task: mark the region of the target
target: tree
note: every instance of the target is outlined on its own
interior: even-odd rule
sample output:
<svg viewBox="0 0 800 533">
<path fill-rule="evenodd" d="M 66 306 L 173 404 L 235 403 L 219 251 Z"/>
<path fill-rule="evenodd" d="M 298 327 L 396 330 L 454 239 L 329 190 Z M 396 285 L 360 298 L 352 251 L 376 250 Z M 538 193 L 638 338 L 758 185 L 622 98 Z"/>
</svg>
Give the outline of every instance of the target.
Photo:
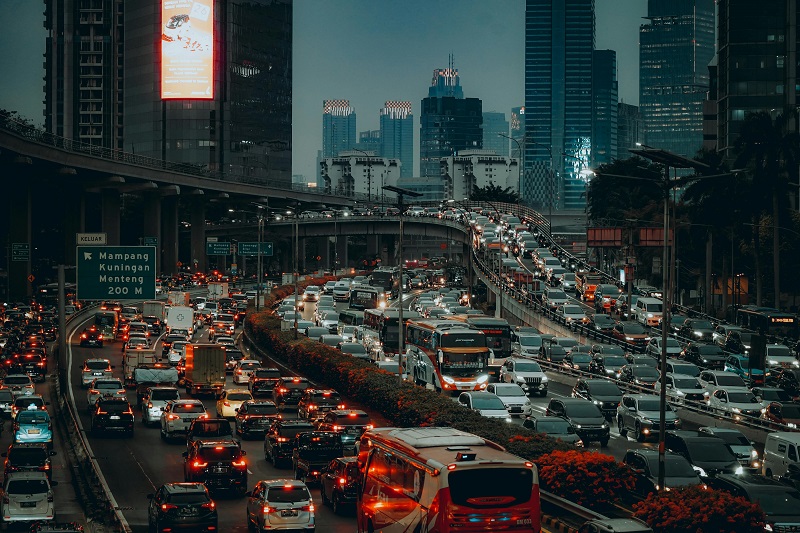
<svg viewBox="0 0 800 533">
<path fill-rule="evenodd" d="M 474 186 L 470 199 L 472 201 L 485 201 L 494 202 L 515 203 L 519 203 L 520 199 L 520 195 L 509 186 L 504 189 L 490 181 L 486 187 L 482 187 Z"/>
<path fill-rule="evenodd" d="M 589 181 L 587 205 L 589 220 L 605 226 L 624 226 L 627 219 L 642 219 L 653 222 L 661 218 L 663 199 L 662 190 L 658 181 L 662 179 L 662 170 L 656 165 L 650 164 L 637 156 L 624 160 L 616 160 L 609 164 L 601 165 L 595 172 L 596 176 Z"/>
</svg>

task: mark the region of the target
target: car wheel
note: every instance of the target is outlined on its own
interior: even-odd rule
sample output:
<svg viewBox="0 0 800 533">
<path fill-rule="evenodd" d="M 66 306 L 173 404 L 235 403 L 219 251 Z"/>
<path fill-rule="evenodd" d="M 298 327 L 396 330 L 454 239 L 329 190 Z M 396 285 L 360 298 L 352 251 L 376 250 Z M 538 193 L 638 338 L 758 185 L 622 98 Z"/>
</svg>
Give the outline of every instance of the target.
<svg viewBox="0 0 800 533">
<path fill-rule="evenodd" d="M 342 510 L 342 506 L 340 502 L 340 498 L 334 493 L 332 500 L 332 507 L 333 513 L 337 515 L 341 514 Z"/>
<path fill-rule="evenodd" d="M 325 492 L 324 483 L 321 483 L 320 485 L 321 501 L 323 505 L 328 505 L 329 501 L 327 497 Z"/>
<path fill-rule="evenodd" d="M 621 417 L 618 417 L 617 423 L 618 427 L 618 431 L 620 435 L 621 436 L 625 437 L 627 434 L 627 430 L 625 429 L 623 421 Z"/>
<path fill-rule="evenodd" d="M 546 390 L 545 390 L 540 393 L 541 398 L 542 397 L 546 397 L 548 395 L 548 391 Z"/>
<path fill-rule="evenodd" d="M 637 423 L 635 427 L 635 433 L 634 431 L 635 440 L 638 442 L 644 442 L 645 438 L 644 434 L 641 430 L 640 425 Z"/>
<path fill-rule="evenodd" d="M 609 439 L 607 438 L 603 438 L 605 439 L 601 439 L 600 442 L 601 447 L 607 447 L 609 442 Z"/>
</svg>

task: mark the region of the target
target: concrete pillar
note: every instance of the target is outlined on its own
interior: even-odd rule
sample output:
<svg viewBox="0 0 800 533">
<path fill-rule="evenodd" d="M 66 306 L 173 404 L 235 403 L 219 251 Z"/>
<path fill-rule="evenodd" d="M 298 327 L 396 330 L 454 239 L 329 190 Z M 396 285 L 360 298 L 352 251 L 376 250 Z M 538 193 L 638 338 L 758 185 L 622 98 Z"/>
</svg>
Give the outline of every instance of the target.
<svg viewBox="0 0 800 533">
<path fill-rule="evenodd" d="M 31 198 L 30 181 L 19 174 L 16 179 L 9 179 L 5 191 L 8 204 L 9 227 L 8 249 L 7 254 L 9 271 L 7 288 L 10 302 L 15 302 L 29 299 L 32 294 L 32 284 L 28 279 L 31 274 L 31 256 L 33 252 L 31 241 Z"/>
<path fill-rule="evenodd" d="M 65 187 L 62 191 L 64 203 L 64 214 L 63 218 L 64 230 L 64 260 L 66 265 L 75 265 L 76 261 L 76 234 L 86 232 L 85 194 L 82 190 Z"/>
<path fill-rule="evenodd" d="M 380 235 L 368 235 L 366 239 L 367 245 L 367 255 L 372 258 L 378 255 L 380 250 L 379 239 Z"/>
<path fill-rule="evenodd" d="M 102 190 L 101 197 L 102 221 L 102 231 L 107 234 L 107 245 L 120 246 L 120 228 L 121 200 L 120 193 L 117 189 L 109 188 Z"/>
<path fill-rule="evenodd" d="M 196 195 L 191 198 L 191 260 L 196 271 L 206 272 L 207 268 L 207 262 L 205 238 L 205 200 L 202 195 Z"/>
<path fill-rule="evenodd" d="M 299 271 L 303 272 L 307 271 L 307 253 L 306 248 L 307 238 L 299 238 L 298 243 L 298 251 L 297 249 L 298 259 L 297 257 Z"/>
<path fill-rule="evenodd" d="M 161 224 L 162 218 L 161 214 L 162 204 L 161 206 L 162 198 L 159 192 L 147 192 L 142 195 L 143 201 L 143 237 L 148 238 L 156 238 L 156 273 L 162 273 L 162 263 L 161 250 L 163 250 L 163 241 L 161 231 Z"/>
<path fill-rule="evenodd" d="M 336 252 L 338 256 L 338 263 L 340 269 L 345 268 L 349 268 L 348 245 L 348 241 L 347 236 L 343 235 L 339 235 Z"/>
<path fill-rule="evenodd" d="M 163 272 L 169 274 L 174 274 L 178 272 L 177 264 L 178 260 L 178 195 L 165 197 L 162 200 L 162 237 L 163 243 L 161 248 L 163 252 L 162 263 L 161 263 Z"/>
<path fill-rule="evenodd" d="M 332 262 L 330 250 L 330 238 L 327 236 L 318 239 L 317 246 L 317 253 L 321 260 L 318 263 L 320 269 L 326 269 L 330 270 Z"/>
<path fill-rule="evenodd" d="M 278 251 L 279 266 L 282 273 L 289 273 L 292 271 L 293 259 L 293 244 L 291 240 L 285 241 L 278 241 L 279 250 Z"/>
</svg>

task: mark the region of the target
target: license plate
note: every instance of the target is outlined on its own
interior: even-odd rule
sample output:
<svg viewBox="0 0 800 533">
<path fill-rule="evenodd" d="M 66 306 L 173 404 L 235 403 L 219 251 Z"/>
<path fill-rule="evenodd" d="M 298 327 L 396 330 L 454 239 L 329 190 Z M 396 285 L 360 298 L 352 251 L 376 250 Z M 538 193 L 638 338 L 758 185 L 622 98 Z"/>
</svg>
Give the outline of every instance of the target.
<svg viewBox="0 0 800 533">
<path fill-rule="evenodd" d="M 120 416 L 116 415 L 112 415 L 108 418 L 110 418 L 110 420 L 120 420 Z"/>
<path fill-rule="evenodd" d="M 361 433 L 361 429 L 359 428 L 348 428 L 346 431 L 346 433 L 351 434 L 359 434 Z"/>
<path fill-rule="evenodd" d="M 190 422 L 194 419 L 192 418 L 182 418 L 182 421 L 185 422 Z"/>
<path fill-rule="evenodd" d="M 196 508 L 192 507 L 188 507 L 180 510 L 180 515 L 183 516 L 189 516 L 198 514 L 198 510 Z"/>
<path fill-rule="evenodd" d="M 21 502 L 21 507 L 24 508 L 32 508 L 36 507 L 37 503 L 35 502 Z"/>
<path fill-rule="evenodd" d="M 93 372 L 92 375 L 95 376 L 101 376 L 104 374 L 101 372 Z"/>
<path fill-rule="evenodd" d="M 40 434 L 40 430 L 38 429 L 30 429 L 26 432 L 31 435 L 36 435 Z"/>
<path fill-rule="evenodd" d="M 293 509 L 288 509 L 290 510 L 282 510 L 281 512 L 281 516 L 284 517 L 293 517 L 298 515 L 298 511 Z"/>
</svg>

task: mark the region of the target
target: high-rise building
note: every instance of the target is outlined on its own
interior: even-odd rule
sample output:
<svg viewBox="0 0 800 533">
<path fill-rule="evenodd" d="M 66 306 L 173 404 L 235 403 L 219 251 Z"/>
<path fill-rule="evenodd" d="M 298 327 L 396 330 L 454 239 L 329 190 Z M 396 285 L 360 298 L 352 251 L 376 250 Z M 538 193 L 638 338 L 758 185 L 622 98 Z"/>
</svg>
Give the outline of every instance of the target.
<svg viewBox="0 0 800 533">
<path fill-rule="evenodd" d="M 414 131 L 413 116 L 411 112 L 411 102 L 405 101 L 387 101 L 380 113 L 380 132 L 381 144 L 380 153 L 383 157 L 399 159 L 402 163 L 400 170 L 401 177 L 411 177 L 414 173 L 414 163 L 413 150 Z"/>
<path fill-rule="evenodd" d="M 524 105 L 520 107 L 516 107 L 511 110 L 510 132 L 510 136 L 521 144 L 514 143 L 512 140 L 511 147 L 511 157 L 518 159 L 521 159 L 520 148 L 524 139 L 525 131 L 525 110 Z"/>
<path fill-rule="evenodd" d="M 474 187 L 484 188 L 491 184 L 498 186 L 503 189 L 508 188 L 517 191 L 519 175 L 519 160 L 497 154 L 492 150 L 480 149 L 478 150 L 462 150 L 456 155 L 444 158 L 440 161 L 441 173 L 445 178 L 445 194 L 443 199 L 457 199 L 468 198 L 472 194 Z"/>
<path fill-rule="evenodd" d="M 719 17 L 718 36 L 718 149 L 728 159 L 733 159 L 735 155 L 733 148 L 745 117 L 752 112 L 766 111 L 774 114 L 797 108 L 800 89 L 797 78 L 799 65 L 798 48 L 800 41 L 798 30 L 799 18 L 797 0 L 762 0 L 755 2 L 744 0 L 718 0 Z"/>
<path fill-rule="evenodd" d="M 688 157 L 693 157 L 702 145 L 702 127 L 703 105 L 709 85 L 708 74 L 708 65 L 714 55 L 714 0 L 648 0 L 648 23 L 640 26 L 640 111 L 645 131 L 645 143 L 653 147 L 663 149 Z"/>
<path fill-rule="evenodd" d="M 621 102 L 618 104 L 617 141 L 617 150 L 616 159 L 624 160 L 633 156 L 628 150 L 636 147 L 637 143 L 641 143 L 643 140 L 641 124 L 641 119 L 638 106 L 631 105 Z"/>
<path fill-rule="evenodd" d="M 507 121 L 504 113 L 494 112 L 483 112 L 483 150 L 492 150 L 497 156 L 509 156 L 509 144 L 511 141 L 507 138 L 509 135 L 509 122 Z"/>
<path fill-rule="evenodd" d="M 349 196 L 356 194 L 362 194 L 367 196 L 369 201 L 373 201 L 383 197 L 382 187 L 388 185 L 395 185 L 399 179 L 401 163 L 398 159 L 381 157 L 372 152 L 364 152 L 354 150 L 342 152 L 335 157 L 325 158 L 320 162 L 320 186 L 326 192 L 332 192 Z"/>
<path fill-rule="evenodd" d="M 378 155 L 381 155 L 381 134 L 380 130 L 369 130 L 365 131 L 359 132 L 358 136 L 359 142 L 352 149 L 373 152 Z"/>
<path fill-rule="evenodd" d="M 617 155 L 618 129 L 618 91 L 616 53 L 614 50 L 595 50 L 593 57 L 593 95 L 594 103 L 591 162 L 591 167 L 595 168 L 600 165 L 610 163 Z"/>
<path fill-rule="evenodd" d="M 420 175 L 424 177 L 441 176 L 440 160 L 454 154 L 463 149 L 482 148 L 482 100 L 475 98 L 464 98 L 457 69 L 453 68 L 452 59 L 447 69 L 435 69 L 428 97 L 422 100 L 420 120 Z"/>
<path fill-rule="evenodd" d="M 322 158 L 337 157 L 340 152 L 351 150 L 358 142 L 356 131 L 356 113 L 350 104 L 349 100 L 324 100 L 323 105 L 323 129 Z"/>
<path fill-rule="evenodd" d="M 592 60 L 595 38 L 594 0 L 526 0 L 525 43 L 525 113 L 524 174 L 521 194 L 525 202 L 538 209 L 581 208 L 585 205 L 585 182 L 581 177 L 581 171 L 588 169 L 591 159 L 592 111 Z"/>
</svg>

